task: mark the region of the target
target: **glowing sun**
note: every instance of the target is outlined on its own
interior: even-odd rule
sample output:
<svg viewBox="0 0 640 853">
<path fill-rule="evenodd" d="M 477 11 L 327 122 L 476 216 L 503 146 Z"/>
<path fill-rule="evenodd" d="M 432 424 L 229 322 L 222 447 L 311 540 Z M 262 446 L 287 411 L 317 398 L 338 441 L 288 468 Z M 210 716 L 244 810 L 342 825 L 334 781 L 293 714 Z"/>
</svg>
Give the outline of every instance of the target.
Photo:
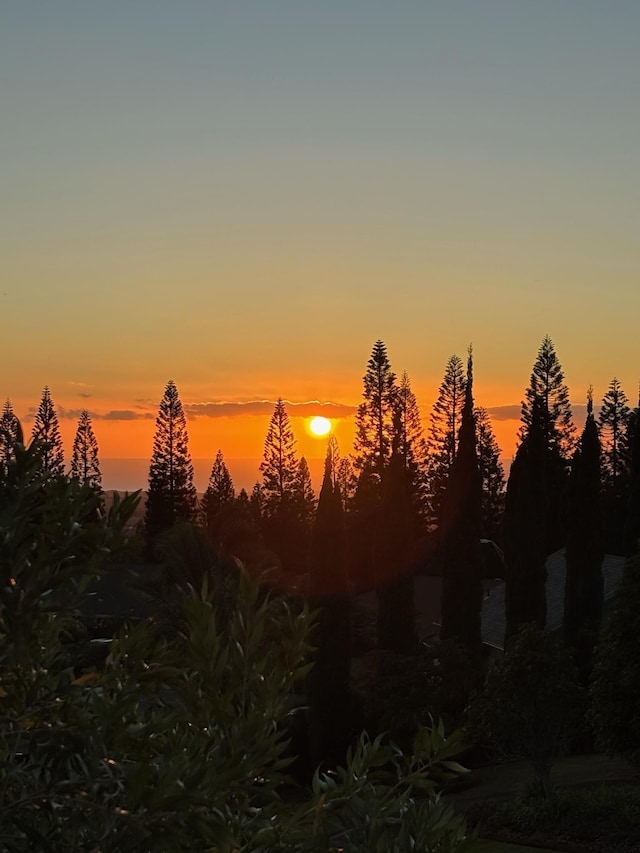
<svg viewBox="0 0 640 853">
<path fill-rule="evenodd" d="M 321 416 L 316 416 L 311 419 L 309 425 L 310 432 L 317 437 L 324 437 L 330 433 L 332 425 L 330 420 Z"/>
</svg>

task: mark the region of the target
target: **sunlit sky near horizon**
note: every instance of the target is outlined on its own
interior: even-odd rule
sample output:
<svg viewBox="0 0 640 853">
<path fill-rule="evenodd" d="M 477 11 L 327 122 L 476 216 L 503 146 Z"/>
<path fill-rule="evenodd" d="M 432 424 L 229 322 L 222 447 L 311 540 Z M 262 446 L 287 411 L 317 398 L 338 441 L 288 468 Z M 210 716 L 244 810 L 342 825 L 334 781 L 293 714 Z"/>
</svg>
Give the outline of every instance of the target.
<svg viewBox="0 0 640 853">
<path fill-rule="evenodd" d="M 46 383 L 59 410 L 68 455 L 79 409 L 91 410 L 102 457 L 149 457 L 158 403 L 168 379 L 174 379 L 188 412 L 192 456 L 212 459 L 220 446 L 228 458 L 260 459 L 272 404 L 280 395 L 288 401 L 301 453 L 321 457 L 326 441 L 308 437 L 301 414 L 341 414 L 335 431 L 346 453 L 352 437 L 351 412 L 361 399 L 362 376 L 375 339 L 385 340 L 394 372 L 408 371 L 426 422 L 448 357 L 474 343 L 476 402 L 490 410 L 506 459 L 513 451 L 518 419 L 504 417 L 519 407 L 541 339 L 548 332 L 556 346 L 577 412 L 591 383 L 598 402 L 615 374 L 634 403 L 640 376 L 639 340 L 640 200 L 640 4 L 633 0 L 465 0 L 382 3 L 375 0 L 214 2 L 22 0 L 0 8 L 1 199 L 0 206 L 0 400 L 9 397 L 26 426 Z M 339 406 L 314 412 L 295 405 L 314 400 Z"/>
</svg>

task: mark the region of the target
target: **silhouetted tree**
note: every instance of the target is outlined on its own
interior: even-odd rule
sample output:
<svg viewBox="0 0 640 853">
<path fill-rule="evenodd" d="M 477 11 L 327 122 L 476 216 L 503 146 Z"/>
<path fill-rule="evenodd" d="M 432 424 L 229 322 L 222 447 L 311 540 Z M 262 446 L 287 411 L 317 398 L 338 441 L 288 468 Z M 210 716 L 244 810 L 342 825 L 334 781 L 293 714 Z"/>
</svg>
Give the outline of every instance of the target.
<svg viewBox="0 0 640 853">
<path fill-rule="evenodd" d="M 71 471 L 71 476 L 78 479 L 82 483 L 88 483 L 94 488 L 101 490 L 102 479 L 98 451 L 98 443 L 93 429 L 91 417 L 87 410 L 83 409 L 80 414 L 72 448 Z"/>
<path fill-rule="evenodd" d="M 604 585 L 601 565 L 604 555 L 604 544 L 600 495 L 600 441 L 594 416 L 591 392 L 589 392 L 585 427 L 573 457 L 569 486 L 567 547 L 566 552 L 566 576 L 563 631 L 565 645 L 574 650 L 575 658 L 582 682 L 586 684 L 591 667 L 592 655 L 602 615 L 604 599 Z"/>
<path fill-rule="evenodd" d="M 502 464 L 500 460 L 501 451 L 494 434 L 489 416 L 484 408 L 477 407 L 474 412 L 476 426 L 477 448 L 477 455 L 482 484 L 482 534 L 485 538 L 501 541 L 501 531 L 504 506 L 506 481 Z"/>
<path fill-rule="evenodd" d="M 511 468 L 507 485 L 503 529 L 503 540 L 506 565 L 505 590 L 506 621 L 505 640 L 515 634 L 519 625 L 534 622 L 542 629 L 546 623 L 546 551 L 547 486 L 545 475 L 545 461 L 546 455 L 543 402 L 535 398 L 532 407 L 532 416 L 529 428 L 517 451 Z"/>
<path fill-rule="evenodd" d="M 309 467 L 306 459 L 303 455 L 299 461 L 296 474 L 295 489 L 295 498 L 298 515 L 302 524 L 310 530 L 314 518 L 316 506 L 316 501 L 315 494 L 313 489 Z"/>
<path fill-rule="evenodd" d="M 381 485 L 384 470 L 389 458 L 391 450 L 393 409 L 396 391 L 396 377 L 391 368 L 385 344 L 379 339 L 374 345 L 363 380 L 363 393 L 364 401 L 358 408 L 356 415 L 356 433 L 354 443 L 354 459 L 356 469 L 361 472 L 367 466 Z"/>
<path fill-rule="evenodd" d="M 212 468 L 208 484 L 201 502 L 201 510 L 204 524 L 214 540 L 219 540 L 225 520 L 230 514 L 233 508 L 235 500 L 235 491 L 232 479 L 227 468 L 222 451 L 218 449 Z"/>
<path fill-rule="evenodd" d="M 625 394 L 618 379 L 614 377 L 603 399 L 598 421 L 602 446 L 601 470 L 602 476 L 602 495 L 603 509 L 606 525 L 607 549 L 614 553 L 622 553 L 622 535 L 627 507 L 630 470 L 630 461 L 628 439 L 628 428 L 631 411 Z"/>
<path fill-rule="evenodd" d="M 44 472 L 54 476 L 63 476 L 65 472 L 63 448 L 58 418 L 51 396 L 50 389 L 45 385 L 36 415 L 32 435 L 32 439 L 42 443 L 41 460 Z"/>
<path fill-rule="evenodd" d="M 262 488 L 259 482 L 256 482 L 253 487 L 249 499 L 249 503 L 251 514 L 257 529 L 261 529 L 262 519 L 264 508 L 264 496 Z"/>
<path fill-rule="evenodd" d="M 398 452 L 401 458 L 404 470 L 405 485 L 416 523 L 426 523 L 427 509 L 427 445 L 424 437 L 422 421 L 418 404 L 407 373 L 403 372 L 402 378 L 396 394 L 395 406 L 399 414 L 399 427 Z"/>
<path fill-rule="evenodd" d="M 335 484 L 339 486 L 343 507 L 345 511 L 349 511 L 354 497 L 358 481 L 353 469 L 351 462 L 348 457 L 342 457 L 339 461 L 337 467 Z"/>
<path fill-rule="evenodd" d="M 10 400 L 7 399 L 3 407 L 2 414 L 0 417 L 0 472 L 5 463 L 15 458 L 15 446 L 18 441 L 22 441 L 22 432 L 19 421 L 13 410 Z"/>
<path fill-rule="evenodd" d="M 175 383 L 171 379 L 166 386 L 157 417 L 149 475 L 149 482 L 145 516 L 145 527 L 149 536 L 153 536 L 180 521 L 193 521 L 196 515 L 197 495 L 193 480 L 193 468 L 188 446 L 188 437 L 186 419 Z"/>
<path fill-rule="evenodd" d="M 564 375 L 551 339 L 547 334 L 540 346 L 522 406 L 522 425 L 518 436 L 523 442 L 532 427 L 534 402 L 538 408 L 539 430 L 541 436 L 546 486 L 546 539 L 545 548 L 548 554 L 565 543 L 564 504 L 568 478 L 569 462 L 575 446 L 575 427 L 573 423 L 568 388 L 564 381 Z"/>
<path fill-rule="evenodd" d="M 397 408 L 394 417 L 394 434 L 391 459 L 384 473 L 383 492 L 378 521 L 376 528 L 374 560 L 378 608 L 377 623 L 378 647 L 404 653 L 413 650 L 418 642 L 415 627 L 414 594 L 414 580 L 411 563 L 415 516 L 407 486 L 408 474 L 404 459 L 403 448 L 404 431 L 401 408 Z"/>
<path fill-rule="evenodd" d="M 378 522 L 381 497 L 380 492 L 380 485 L 377 475 L 370 466 L 365 466 L 359 474 L 354 495 L 349 507 L 348 518 L 348 556 L 349 574 L 357 591 L 369 590 L 375 587 L 374 566 L 374 546 L 376 526 Z"/>
<path fill-rule="evenodd" d="M 482 583 L 482 560 L 480 548 L 482 484 L 476 450 L 476 432 L 473 403 L 473 373 L 472 354 L 470 347 L 465 384 L 465 401 L 462 413 L 457 452 L 451 468 L 444 499 L 441 534 L 443 563 L 442 612 L 441 639 L 456 639 L 476 659 L 480 658 L 482 649 L 481 618 L 483 592 Z"/>
<path fill-rule="evenodd" d="M 626 515 L 623 536 L 623 544 L 624 554 L 629 557 L 637 553 L 640 547 L 640 398 L 638 405 L 629 417 L 628 430 L 628 442 L 630 461 L 630 480 Z"/>
<path fill-rule="evenodd" d="M 264 502 L 262 514 L 262 527 L 266 544 L 279 556 L 285 572 L 300 573 L 306 570 L 306 559 L 302 526 L 298 512 L 297 499 L 298 462 L 295 451 L 296 442 L 283 401 L 280 397 L 275 406 L 265 441 L 264 458 L 260 468 L 263 476 L 262 491 Z"/>
<path fill-rule="evenodd" d="M 456 456 L 458 444 L 458 433 L 460 428 L 465 396 L 465 380 L 463 364 L 458 355 L 452 355 L 447 361 L 444 377 L 439 389 L 438 396 L 430 416 L 430 424 L 427 442 L 428 452 L 428 481 L 429 523 L 432 528 L 439 527 L 441 523 L 444 497 L 450 472 Z"/>
<path fill-rule="evenodd" d="M 640 633 L 638 629 L 638 613 L 640 609 L 640 554 L 636 553 L 626 561 L 621 580 L 616 590 L 596 646 L 593 673 L 590 687 L 591 701 L 591 720 L 601 746 L 611 755 L 622 755 L 636 766 L 640 765 L 640 730 L 638 714 L 638 697 L 640 693 Z"/>
<path fill-rule="evenodd" d="M 315 646 L 314 665 L 309 674 L 307 688 L 309 704 L 310 748 L 312 767 L 322 763 L 331 766 L 344 762 L 350 736 L 349 707 L 349 692 L 351 649 L 351 626 L 344 518 L 339 488 L 332 483 L 331 452 L 328 448 L 323 479 L 313 528 L 310 563 L 309 589 L 311 606 L 318 611 L 310 642 Z"/>
</svg>

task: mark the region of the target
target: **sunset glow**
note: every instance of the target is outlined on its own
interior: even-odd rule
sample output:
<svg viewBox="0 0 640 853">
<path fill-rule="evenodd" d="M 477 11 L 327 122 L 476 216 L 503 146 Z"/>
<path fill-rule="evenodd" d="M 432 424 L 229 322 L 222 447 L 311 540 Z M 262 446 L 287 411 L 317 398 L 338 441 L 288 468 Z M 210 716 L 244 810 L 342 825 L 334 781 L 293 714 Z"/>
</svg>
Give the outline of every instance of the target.
<svg viewBox="0 0 640 853">
<path fill-rule="evenodd" d="M 321 416 L 316 416 L 309 421 L 309 429 L 312 434 L 317 437 L 325 437 L 330 433 L 332 425 L 330 420 Z"/>
</svg>

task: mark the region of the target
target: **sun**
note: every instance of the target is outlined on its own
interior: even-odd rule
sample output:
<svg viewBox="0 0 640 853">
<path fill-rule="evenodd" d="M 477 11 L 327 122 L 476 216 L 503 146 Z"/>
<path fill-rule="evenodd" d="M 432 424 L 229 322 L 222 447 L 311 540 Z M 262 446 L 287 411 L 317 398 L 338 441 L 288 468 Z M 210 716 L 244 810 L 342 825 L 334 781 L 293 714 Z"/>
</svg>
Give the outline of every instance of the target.
<svg viewBox="0 0 640 853">
<path fill-rule="evenodd" d="M 327 418 L 320 416 L 316 416 L 311 419 L 309 423 L 309 429 L 312 434 L 317 437 L 322 437 L 326 436 L 330 433 L 332 426 L 331 421 Z"/>
</svg>

